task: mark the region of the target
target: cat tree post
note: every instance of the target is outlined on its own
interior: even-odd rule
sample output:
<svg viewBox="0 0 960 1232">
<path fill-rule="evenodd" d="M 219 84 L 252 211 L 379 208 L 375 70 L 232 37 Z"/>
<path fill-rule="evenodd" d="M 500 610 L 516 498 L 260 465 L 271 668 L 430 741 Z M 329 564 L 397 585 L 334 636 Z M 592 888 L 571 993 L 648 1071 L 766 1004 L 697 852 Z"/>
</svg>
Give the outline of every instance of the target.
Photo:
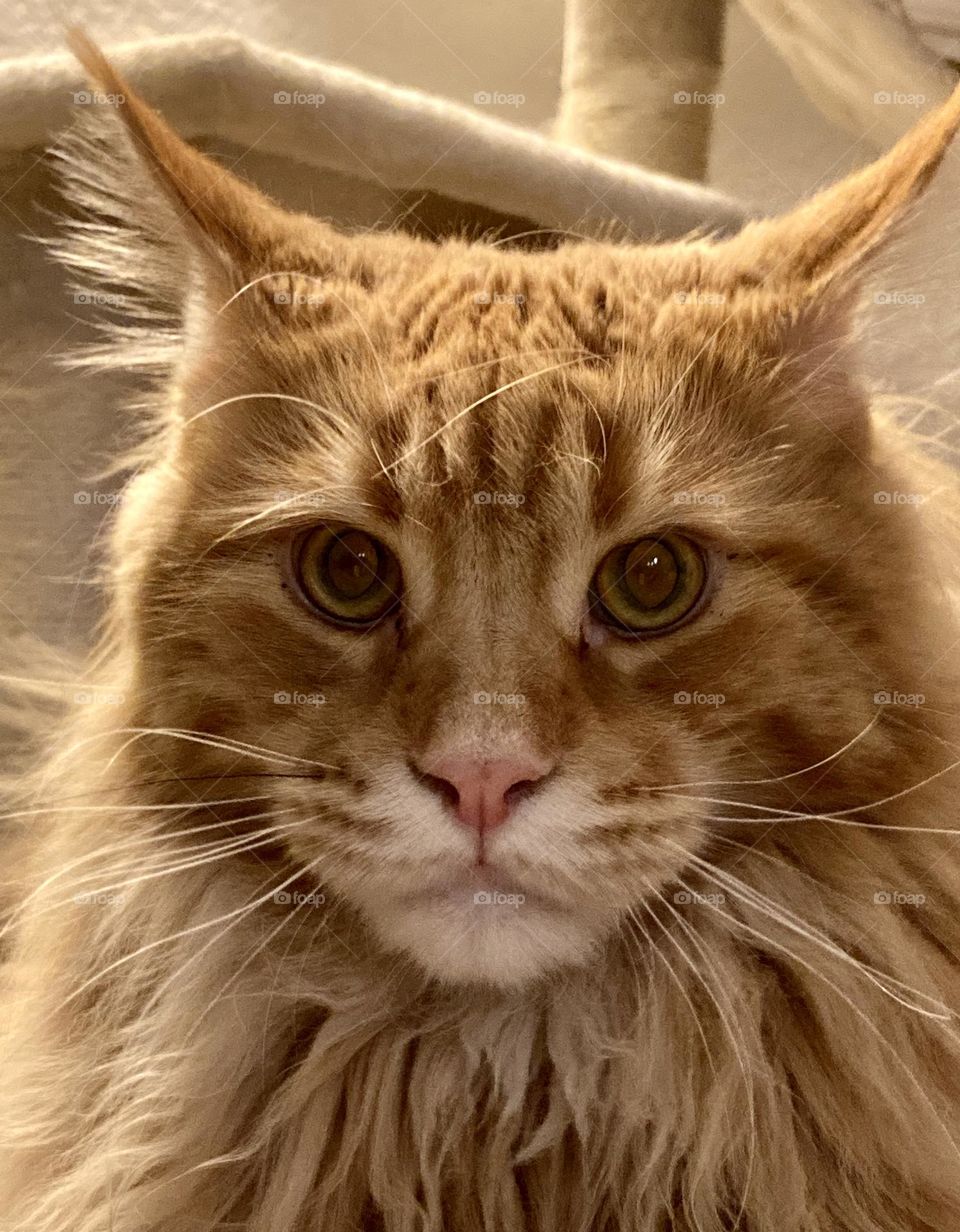
<svg viewBox="0 0 960 1232">
<path fill-rule="evenodd" d="M 723 31 L 726 0 L 596 0 L 567 0 L 564 32 L 563 93 L 554 135 L 559 139 L 597 153 L 639 163 L 645 167 L 689 179 L 705 179 L 711 131 L 722 65 Z"/>
</svg>

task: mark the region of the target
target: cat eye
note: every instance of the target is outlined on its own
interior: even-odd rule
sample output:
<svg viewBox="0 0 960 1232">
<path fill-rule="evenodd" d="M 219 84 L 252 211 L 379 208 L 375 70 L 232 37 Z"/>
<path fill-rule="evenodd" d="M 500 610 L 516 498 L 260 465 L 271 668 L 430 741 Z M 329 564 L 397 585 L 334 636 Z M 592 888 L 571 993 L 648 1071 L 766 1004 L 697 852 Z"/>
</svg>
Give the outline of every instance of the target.
<svg viewBox="0 0 960 1232">
<path fill-rule="evenodd" d="M 666 533 L 620 545 L 607 554 L 598 567 L 591 585 L 591 604 L 596 615 L 614 628 L 635 635 L 661 633 L 679 625 L 696 611 L 704 594 L 707 580 L 707 564 L 703 550 L 690 540 L 678 534 Z"/>
<path fill-rule="evenodd" d="M 402 581 L 400 566 L 395 555 L 381 542 L 359 528 L 325 526 L 311 530 L 299 539 L 295 547 L 294 563 L 297 580 L 304 597 L 323 616 L 334 623 L 361 628 L 371 627 L 387 615 L 398 605 Z"/>
</svg>

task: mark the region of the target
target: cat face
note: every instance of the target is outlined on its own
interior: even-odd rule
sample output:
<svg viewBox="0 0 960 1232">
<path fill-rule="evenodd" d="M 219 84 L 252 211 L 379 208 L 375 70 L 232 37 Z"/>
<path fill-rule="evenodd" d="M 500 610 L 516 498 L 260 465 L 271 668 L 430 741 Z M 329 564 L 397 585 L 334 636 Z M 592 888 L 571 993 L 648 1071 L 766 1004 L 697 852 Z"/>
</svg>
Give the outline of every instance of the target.
<svg viewBox="0 0 960 1232">
<path fill-rule="evenodd" d="M 936 164 L 953 121 L 949 115 L 872 171 L 875 183 L 831 190 L 784 222 L 755 224 L 734 240 L 639 248 L 588 244 L 537 254 L 392 236 L 340 237 L 312 219 L 289 217 L 182 145 L 124 85 L 125 118 L 189 235 L 186 341 L 151 462 L 132 485 L 115 529 L 116 593 L 133 640 L 140 703 L 131 724 L 229 736 L 277 752 L 263 783 L 277 812 L 297 821 L 286 855 L 313 881 L 358 911 L 377 942 L 445 980 L 517 984 L 567 962 L 587 962 L 608 933 L 652 895 L 681 885 L 687 855 L 710 843 L 716 815 L 759 800 L 823 809 L 843 792 L 826 759 L 869 728 L 878 680 L 893 684 L 909 667 L 922 565 L 907 510 L 878 519 L 874 492 L 895 485 L 873 443 L 863 397 L 844 357 L 851 273 Z M 883 790 L 886 737 L 868 733 L 844 759 L 843 774 Z M 201 747 L 173 771 L 240 773 L 223 753 Z"/>
<path fill-rule="evenodd" d="M 741 288 L 685 295 L 691 272 L 682 255 L 595 249 L 535 256 L 432 249 L 384 244 L 375 290 L 328 273 L 313 305 L 286 280 L 255 288 L 262 328 L 239 347 L 226 344 L 243 322 L 219 317 L 223 340 L 181 387 L 183 420 L 162 475 L 147 474 L 123 513 L 125 527 L 156 522 L 137 586 L 149 724 L 224 734 L 302 760 L 310 775 L 270 781 L 277 809 L 302 822 L 291 848 L 311 878 L 358 908 L 381 942 L 447 979 L 516 982 L 565 961 L 582 961 L 639 901 L 682 875 L 685 854 L 706 842 L 714 806 L 677 789 L 683 785 L 772 778 L 823 759 L 871 720 L 884 601 L 867 583 L 878 555 L 909 573 L 900 530 L 876 521 L 874 474 L 856 392 L 826 380 L 810 393 L 806 368 L 772 361 L 775 330 L 758 327 Z M 324 357 L 334 336 L 342 349 L 334 370 Z M 422 260 L 415 281 L 406 263 L 412 251 Z M 306 358 L 292 371 L 289 350 Z"/>
</svg>

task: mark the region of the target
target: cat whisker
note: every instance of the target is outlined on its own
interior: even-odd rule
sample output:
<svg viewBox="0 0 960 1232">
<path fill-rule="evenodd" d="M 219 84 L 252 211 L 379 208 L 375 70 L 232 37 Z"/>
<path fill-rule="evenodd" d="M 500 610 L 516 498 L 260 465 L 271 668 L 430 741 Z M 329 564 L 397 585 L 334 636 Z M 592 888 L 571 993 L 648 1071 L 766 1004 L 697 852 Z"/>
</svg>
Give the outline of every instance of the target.
<svg viewBox="0 0 960 1232">
<path fill-rule="evenodd" d="M 790 961 L 798 964 L 833 991 L 864 1025 L 909 1081 L 943 1133 L 953 1152 L 960 1157 L 960 1148 L 923 1086 L 914 1073 L 861 1007 L 834 981 L 827 975 L 787 946 L 773 939 L 717 905 L 708 902 L 707 906 L 720 918 L 733 927 L 744 932 L 762 945 L 767 945 L 785 955 Z M 943 1017 L 938 1015 L 927 1015 L 936 1018 Z"/>
<path fill-rule="evenodd" d="M 739 817 L 733 816 L 709 815 L 709 822 L 739 825 L 760 825 L 771 828 L 779 824 L 790 824 L 797 820 L 813 822 L 818 821 L 833 825 L 866 830 L 872 830 L 923 835 L 935 834 L 956 837 L 960 836 L 960 829 L 932 826 L 914 826 L 880 822 L 866 822 L 827 814 L 800 813 L 787 816 Z"/>
<path fill-rule="evenodd" d="M 189 425 L 221 409 L 234 405 L 253 400 L 265 400 L 286 402 L 306 406 L 328 416 L 336 415 L 333 410 L 305 398 L 276 391 L 272 392 L 257 392 L 232 396 L 221 400 L 204 408 L 186 419 L 185 424 Z"/>
<path fill-rule="evenodd" d="M 270 987 L 265 994 L 267 1001 L 263 1014 L 262 1055 L 264 1059 L 264 1069 L 266 1069 L 268 1044 L 267 1037 L 273 1003 L 278 994 L 281 976 L 281 970 L 288 960 L 291 950 L 296 943 L 305 924 L 309 917 L 309 913 L 304 913 L 300 918 L 287 943 L 282 955 L 276 965 L 273 980 Z M 315 951 L 319 934 L 328 924 L 325 912 L 321 917 L 302 955 L 298 973 L 297 991 L 294 996 L 302 989 L 302 975 L 310 952 Z M 322 882 L 317 882 L 310 894 L 315 896 L 322 888 Z M 309 901 L 308 897 L 297 904 L 298 908 L 305 905 Z"/>
<path fill-rule="evenodd" d="M 104 884 L 96 884 L 84 893 L 85 897 L 94 898 L 127 889 L 142 883 L 197 868 L 275 844 L 288 830 L 302 826 L 305 822 L 296 822 L 236 837 L 228 843 L 201 845 L 198 858 L 180 860 L 125 879 Z M 105 869 L 97 874 L 83 877 L 73 884 L 72 889 L 90 882 L 97 883 L 103 877 L 123 870 L 117 869 Z M 61 909 L 77 899 L 76 896 L 52 904 L 35 913 L 39 916 Z M 165 857 L 175 853 L 161 852 Z"/>
<path fill-rule="evenodd" d="M 199 1028 L 208 1014 L 217 1005 L 259 954 L 263 952 L 281 931 L 288 927 L 293 919 L 309 904 L 311 896 L 307 895 L 282 917 L 277 925 L 269 931 L 266 935 L 233 972 L 218 994 L 213 998 L 191 1026 L 191 1035 Z M 319 858 L 302 871 L 306 873 L 319 862 Z"/>
<path fill-rule="evenodd" d="M 665 838 L 667 843 L 686 854 L 688 862 L 714 883 L 722 886 L 739 901 L 763 914 L 783 927 L 822 949 L 833 957 L 857 970 L 883 993 L 904 1007 L 924 1017 L 946 1021 L 953 1020 L 957 1016 L 943 1002 L 910 986 L 897 978 L 855 958 L 826 934 L 727 871 L 721 869 L 704 858 L 688 852 L 681 845 Z M 921 1005 L 908 1000 L 897 991 L 898 989 L 914 996 Z M 924 1008 L 923 1001 L 934 1008 Z"/>
<path fill-rule="evenodd" d="M 11 929 L 25 910 L 45 891 L 75 870 L 95 861 L 101 861 L 134 848 L 150 847 L 156 843 L 158 835 L 167 838 L 191 836 L 213 829 L 218 829 L 248 821 L 256 821 L 273 814 L 270 811 L 173 832 L 161 830 L 159 826 L 153 827 L 151 833 L 104 846 L 73 861 L 44 878 L 25 898 L 18 903 L 0 931 L 0 939 Z M 74 882 L 75 886 L 103 873 L 99 872 Z M 303 824 L 299 823 L 281 823 L 284 827 Z"/>
<path fill-rule="evenodd" d="M 491 400 L 506 391 L 542 376 L 582 362 L 581 356 L 576 358 L 561 362 L 523 375 L 482 396 L 458 412 L 437 429 L 397 458 L 379 473 L 389 477 L 388 473 L 398 467 L 444 433 L 450 426 L 464 417 L 477 407 Z"/>
<path fill-rule="evenodd" d="M 237 922 L 295 882 L 319 862 L 315 860 L 305 867 L 300 867 L 286 879 L 252 901 L 210 920 L 206 920 L 147 943 L 113 961 L 94 975 L 85 980 L 61 1002 L 60 1009 L 67 1006 L 114 971 L 132 962 L 155 949 L 185 937 L 197 934 L 226 921 Z M 204 953 L 210 942 L 192 955 L 187 964 L 194 962 Z M 212 940 L 217 941 L 228 930 L 224 930 Z"/>
<path fill-rule="evenodd" d="M 61 813 L 73 813 L 94 812 L 99 814 L 106 813 L 132 813 L 175 811 L 186 811 L 199 808 L 211 808 L 218 805 L 229 805 L 267 800 L 267 795 L 235 798 L 207 800 L 196 799 L 184 802 L 146 804 L 112 805 L 108 804 L 74 805 L 54 804 L 0 813 L 0 821 L 17 820 L 34 816 L 43 816 Z M 231 824 L 228 822 L 214 824 L 222 825 Z M 126 785 L 121 790 L 128 789 Z M 96 793 L 81 793 L 87 795 Z"/>
<path fill-rule="evenodd" d="M 830 755 L 801 769 L 777 776 L 755 779 L 733 780 L 707 780 L 659 785 L 649 788 L 650 791 L 672 790 L 692 787 L 715 786 L 727 787 L 777 784 L 809 773 L 837 760 L 869 734 L 882 717 L 882 712 L 878 710 L 862 730 L 854 737 Z"/>
<path fill-rule="evenodd" d="M 540 227 L 500 237 L 499 239 L 488 241 L 487 246 L 493 248 L 506 244 L 514 243 L 517 239 L 537 237 L 544 235 L 558 235 L 577 240 L 587 244 L 595 244 L 597 239 L 596 235 L 590 235 L 566 228 Z"/>
<path fill-rule="evenodd" d="M 711 972 L 709 955 L 696 932 L 663 894 L 648 879 L 642 878 L 648 892 L 664 905 L 695 947 L 701 959 L 701 964 L 695 963 L 644 900 L 643 904 L 668 939 L 674 943 L 695 977 L 700 981 L 715 1007 L 733 1048 L 734 1054 L 742 1075 L 747 1102 L 750 1131 L 750 1146 L 749 1161 L 739 1211 L 731 1232 L 739 1226 L 745 1212 L 755 1166 L 757 1145 L 754 1089 L 748 1059 L 749 1052 L 743 1028 L 733 1029 L 738 1020 L 736 1009 L 729 1001 L 729 993 L 718 982 L 717 989 L 722 991 L 726 1009 L 721 1005 L 717 995 L 706 980 L 706 973 Z"/>
<path fill-rule="evenodd" d="M 754 843 L 747 843 L 719 834 L 711 834 L 711 843 L 718 843 L 741 850 L 746 855 L 753 856 L 783 868 L 814 886 L 818 893 L 827 888 L 824 883 L 818 880 L 809 873 L 783 858 L 762 850 Z M 861 906 L 860 901 L 833 888 L 831 892 L 837 900 L 842 900 L 853 906 Z"/>
<path fill-rule="evenodd" d="M 393 389 L 387 380 L 378 349 L 375 346 L 367 328 L 360 316 L 346 300 L 337 292 L 331 289 L 328 281 L 319 276 L 295 270 L 284 270 L 265 273 L 251 280 L 231 296 L 218 311 L 218 315 L 253 287 L 267 280 L 281 278 L 294 278 L 317 283 L 324 287 L 324 296 L 337 301 L 349 314 L 367 342 L 369 349 L 388 400 L 391 405 L 396 401 Z"/>
<path fill-rule="evenodd" d="M 229 297 L 217 310 L 217 314 L 220 315 L 247 292 L 257 285 L 269 280 L 286 277 L 299 279 L 324 285 L 326 281 L 320 276 L 311 274 L 298 270 L 278 270 L 262 274 L 248 281 Z"/>
<path fill-rule="evenodd" d="M 502 365 L 505 360 L 519 360 L 539 357 L 552 354 L 570 354 L 588 358 L 593 353 L 582 347 L 545 347 L 522 351 L 515 351 L 499 355 L 495 358 L 437 372 L 430 372 L 424 375 L 413 377 L 409 383 L 413 386 L 444 380 L 450 377 Z"/>
<path fill-rule="evenodd" d="M 174 728 L 152 727 L 128 727 L 111 729 L 82 739 L 74 744 L 68 752 L 73 752 L 89 743 L 115 735 L 129 735 L 130 739 L 126 741 L 117 749 L 106 763 L 104 769 L 109 769 L 128 747 L 148 736 L 159 736 L 187 741 L 262 760 L 291 764 L 307 765 L 326 770 L 339 769 L 333 765 L 270 749 L 250 743 L 226 737 L 215 737 L 207 733 Z"/>
<path fill-rule="evenodd" d="M 312 782 L 322 781 L 322 777 L 312 773 L 285 773 L 254 771 L 154 778 L 126 783 L 112 787 L 99 786 L 89 791 L 51 798 L 49 803 L 26 809 L 20 808 L 0 814 L 0 822 L 13 821 L 59 813 L 130 813 L 172 812 L 213 811 L 219 806 L 269 801 L 271 797 L 264 795 L 224 798 L 208 798 L 196 797 L 185 801 L 139 804 L 102 804 L 68 805 L 64 802 L 158 786 L 179 785 L 201 782 L 222 783 L 242 779 L 294 780 Z M 171 833 L 182 835 L 205 829 L 223 827 L 235 824 L 235 819 L 227 819 L 205 825 Z"/>
<path fill-rule="evenodd" d="M 574 461 L 581 462 L 592 467 L 596 472 L 599 477 L 602 474 L 600 466 L 595 460 L 584 456 L 562 451 L 557 451 L 556 458 L 565 458 Z"/>
<path fill-rule="evenodd" d="M 211 922 L 210 926 L 220 923 L 234 915 L 237 916 L 214 936 L 210 938 L 183 963 L 168 975 L 164 981 L 153 991 L 144 1012 L 148 1013 L 151 1007 L 160 1002 L 168 989 L 183 977 L 184 973 L 198 961 L 259 906 L 279 894 L 286 886 L 312 870 L 320 861 L 321 857 L 317 857 L 280 886 L 275 886 L 265 895 L 236 912 Z M 270 940 L 285 925 L 294 911 L 282 919 L 279 927 L 270 933 Z M 217 999 L 207 1007 L 204 1014 L 210 1010 Z M 297 911 L 304 904 L 297 904 Z"/>
<path fill-rule="evenodd" d="M 960 768 L 960 758 L 919 781 L 884 797 L 870 802 L 826 813 L 787 809 L 745 801 L 688 794 L 670 791 L 661 791 L 664 796 L 744 809 L 765 814 L 762 819 L 754 819 L 734 817 L 712 817 L 714 821 L 733 822 L 769 821 L 798 819 L 803 820 L 819 820 L 844 825 L 844 819 L 854 814 L 871 811 L 916 792 L 931 783 Z M 958 830 L 938 827 L 906 826 L 886 822 L 866 823 L 852 823 L 863 827 L 917 833 L 932 833 L 957 834 Z M 652 787 L 649 791 L 660 791 Z"/>
<path fill-rule="evenodd" d="M 322 495 L 331 499 L 333 493 L 340 491 L 350 492 L 353 503 L 372 509 L 370 502 L 356 501 L 353 490 L 346 485 L 334 485 L 323 488 L 316 488 L 294 493 L 287 497 L 253 513 L 237 522 L 212 541 L 197 560 L 201 559 L 218 546 L 228 541 L 243 539 L 245 531 L 257 526 L 259 534 L 259 524 L 269 519 L 273 519 L 272 525 L 280 526 L 285 524 L 295 527 L 304 522 L 303 505 L 307 500 Z M 286 509 L 293 510 L 292 516 L 287 520 L 273 516 Z M 316 521 L 317 513 L 314 509 L 310 516 L 312 520 Z M 381 461 L 378 453 L 376 458 Z"/>
<path fill-rule="evenodd" d="M 691 1017 L 702 1043 L 705 1054 L 714 1073 L 718 1072 L 715 1058 L 706 1035 L 699 1013 L 687 989 L 667 957 L 658 946 L 634 908 L 628 908 L 626 913 L 627 917 L 641 933 L 645 943 L 661 962 L 689 1009 Z M 669 936 L 660 921 L 656 919 L 655 914 L 651 912 L 652 917 L 664 933 Z M 674 938 L 670 938 L 676 948 L 680 948 Z M 649 909 L 641 899 L 641 904 L 649 913 Z M 689 957 L 684 955 L 685 960 Z"/>
</svg>

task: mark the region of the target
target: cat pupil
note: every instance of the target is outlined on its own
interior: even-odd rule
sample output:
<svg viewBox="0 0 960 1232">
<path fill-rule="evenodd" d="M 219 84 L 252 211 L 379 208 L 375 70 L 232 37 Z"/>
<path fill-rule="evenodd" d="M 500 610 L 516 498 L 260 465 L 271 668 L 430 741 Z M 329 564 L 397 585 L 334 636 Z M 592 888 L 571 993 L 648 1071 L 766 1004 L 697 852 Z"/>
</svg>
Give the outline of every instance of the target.
<svg viewBox="0 0 960 1232">
<path fill-rule="evenodd" d="M 660 545 L 653 547 L 643 545 L 633 550 L 627 562 L 626 575 L 627 585 L 634 598 L 644 607 L 657 607 L 667 599 L 675 588 L 678 575 L 677 565 L 671 554 Z"/>
<path fill-rule="evenodd" d="M 335 540 L 331 546 L 327 561 L 327 571 L 331 582 L 337 591 L 348 598 L 359 598 L 377 581 L 378 555 L 372 541 L 364 534 L 354 533 Z"/>
</svg>

